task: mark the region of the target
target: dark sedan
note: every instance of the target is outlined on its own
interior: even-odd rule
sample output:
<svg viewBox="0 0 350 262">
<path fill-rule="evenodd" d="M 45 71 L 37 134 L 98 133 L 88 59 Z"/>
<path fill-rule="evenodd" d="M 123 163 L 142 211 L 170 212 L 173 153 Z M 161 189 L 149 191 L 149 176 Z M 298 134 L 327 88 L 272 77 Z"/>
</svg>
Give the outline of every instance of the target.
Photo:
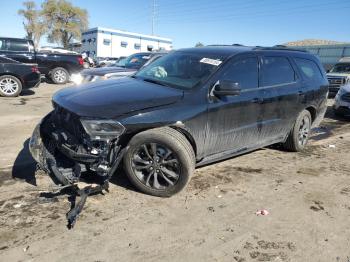
<svg viewBox="0 0 350 262">
<path fill-rule="evenodd" d="M 0 95 L 7 97 L 15 97 L 19 95 L 22 91 L 22 89 L 30 88 L 38 86 L 40 83 L 40 73 L 38 69 L 37 65 L 33 65 L 21 63 L 17 61 L 4 57 L 0 57 Z"/>
<path fill-rule="evenodd" d="M 142 53 L 137 53 L 130 56 L 109 66 L 100 68 L 88 69 L 84 70 L 79 74 L 72 76 L 72 81 L 76 84 L 78 84 L 90 82 L 94 82 L 100 80 L 105 80 L 111 78 L 119 78 L 129 76 L 136 72 L 142 67 L 147 65 L 166 54 L 166 52 L 146 52 Z"/>
</svg>

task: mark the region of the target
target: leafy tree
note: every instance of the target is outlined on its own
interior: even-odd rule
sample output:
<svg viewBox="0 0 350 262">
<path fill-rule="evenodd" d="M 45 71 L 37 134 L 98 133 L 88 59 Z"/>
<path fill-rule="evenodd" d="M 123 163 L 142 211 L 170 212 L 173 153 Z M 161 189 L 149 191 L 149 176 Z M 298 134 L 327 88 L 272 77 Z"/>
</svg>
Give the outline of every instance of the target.
<svg viewBox="0 0 350 262">
<path fill-rule="evenodd" d="M 80 40 L 82 31 L 86 30 L 88 26 L 88 14 L 86 10 L 72 5 L 69 1 L 63 0 L 46 0 L 42 5 L 42 14 L 45 22 L 48 28 L 48 41 L 52 43 L 57 43 L 63 45 L 63 47 L 67 49 L 72 40 Z"/>
<path fill-rule="evenodd" d="M 31 1 L 27 1 L 23 3 L 24 9 L 22 9 L 18 10 L 18 14 L 22 16 L 23 16 L 24 20 L 23 24 L 26 32 L 26 38 L 34 41 L 35 48 L 36 47 L 38 47 L 41 37 L 45 34 L 46 28 L 42 20 L 40 10 L 37 9 L 35 2 Z"/>
<path fill-rule="evenodd" d="M 194 46 L 197 47 L 203 47 L 205 45 L 203 43 L 199 42 Z"/>
</svg>

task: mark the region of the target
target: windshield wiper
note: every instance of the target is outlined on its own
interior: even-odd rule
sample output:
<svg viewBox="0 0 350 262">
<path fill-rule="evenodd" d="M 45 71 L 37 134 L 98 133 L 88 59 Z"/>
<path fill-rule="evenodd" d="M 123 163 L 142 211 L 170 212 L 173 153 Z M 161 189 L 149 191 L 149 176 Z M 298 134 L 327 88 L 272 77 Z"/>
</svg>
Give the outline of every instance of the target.
<svg viewBox="0 0 350 262">
<path fill-rule="evenodd" d="M 168 87 L 170 86 L 164 83 L 153 79 L 143 78 L 142 80 L 146 82 L 157 84 L 163 86 L 167 86 Z"/>
</svg>

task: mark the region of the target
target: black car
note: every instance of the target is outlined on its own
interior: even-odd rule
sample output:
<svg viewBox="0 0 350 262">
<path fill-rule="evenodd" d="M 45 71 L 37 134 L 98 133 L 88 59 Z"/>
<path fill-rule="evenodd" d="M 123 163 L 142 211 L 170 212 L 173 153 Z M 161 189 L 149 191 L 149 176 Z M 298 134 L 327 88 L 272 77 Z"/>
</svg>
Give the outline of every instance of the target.
<svg viewBox="0 0 350 262">
<path fill-rule="evenodd" d="M 66 54 L 61 53 L 43 52 L 37 52 L 34 47 L 33 41 L 25 39 L 11 38 L 6 38 L 0 37 L 0 55 L 5 56 L 14 60 L 24 63 L 31 64 L 33 63 L 38 64 L 39 71 L 52 81 L 57 84 L 65 84 L 70 80 L 70 76 L 75 73 L 79 73 L 83 68 L 83 64 L 84 62 L 81 55 L 68 53 Z"/>
<path fill-rule="evenodd" d="M 40 83 L 40 73 L 38 69 L 37 65 L 32 65 L 24 64 L 14 60 L 0 56 L 0 96 L 10 97 L 14 97 L 19 95 L 22 91 L 22 89 L 30 88 L 38 86 Z"/>
<path fill-rule="evenodd" d="M 286 48 L 239 47 L 235 46 L 213 46 L 208 47 L 185 49 L 163 56 L 131 77 L 64 89 L 55 94 L 53 98 L 54 110 L 46 116 L 35 130 L 30 143 L 32 155 L 40 164 L 43 169 L 53 173 L 62 184 L 69 184 L 77 182 L 84 171 L 108 181 L 122 159 L 126 174 L 132 183 L 143 192 L 157 196 L 171 196 L 185 187 L 196 167 L 241 154 L 276 143 L 282 143 L 286 149 L 293 151 L 303 150 L 307 144 L 311 128 L 318 125 L 323 118 L 327 107 L 328 84 L 325 72 L 317 58 L 310 53 Z"/>
<path fill-rule="evenodd" d="M 149 53 L 143 52 L 145 53 L 138 53 L 131 55 L 127 58 L 105 67 L 90 69 L 83 70 L 80 74 L 76 75 L 71 79 L 74 83 L 78 84 L 90 82 L 94 82 L 100 80 L 105 80 L 111 78 L 120 78 L 130 76 L 139 70 L 140 68 L 149 64 L 167 53 L 163 52 L 156 52 L 152 53 L 148 52 Z"/>
</svg>

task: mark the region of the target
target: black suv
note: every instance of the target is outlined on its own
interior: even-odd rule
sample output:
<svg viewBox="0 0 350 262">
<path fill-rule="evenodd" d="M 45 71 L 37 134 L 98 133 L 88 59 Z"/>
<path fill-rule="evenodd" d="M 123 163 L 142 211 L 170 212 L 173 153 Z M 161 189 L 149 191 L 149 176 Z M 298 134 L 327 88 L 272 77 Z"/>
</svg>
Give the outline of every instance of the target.
<svg viewBox="0 0 350 262">
<path fill-rule="evenodd" d="M 42 168 L 51 173 L 63 184 L 71 184 L 79 181 L 82 172 L 108 180 L 115 171 L 122 159 L 127 177 L 142 192 L 158 196 L 170 196 L 182 190 L 188 182 L 195 167 L 241 154 L 276 143 L 283 143 L 286 149 L 293 151 L 303 150 L 306 145 L 311 128 L 319 124 L 325 114 L 328 91 L 328 81 L 320 63 L 316 57 L 306 52 L 278 47 L 273 48 L 224 46 L 211 46 L 199 48 L 183 49 L 164 56 L 141 70 L 131 77 L 64 89 L 55 94 L 53 98 L 54 110 L 45 117 L 35 130 L 30 143 L 31 152 Z"/>
</svg>

